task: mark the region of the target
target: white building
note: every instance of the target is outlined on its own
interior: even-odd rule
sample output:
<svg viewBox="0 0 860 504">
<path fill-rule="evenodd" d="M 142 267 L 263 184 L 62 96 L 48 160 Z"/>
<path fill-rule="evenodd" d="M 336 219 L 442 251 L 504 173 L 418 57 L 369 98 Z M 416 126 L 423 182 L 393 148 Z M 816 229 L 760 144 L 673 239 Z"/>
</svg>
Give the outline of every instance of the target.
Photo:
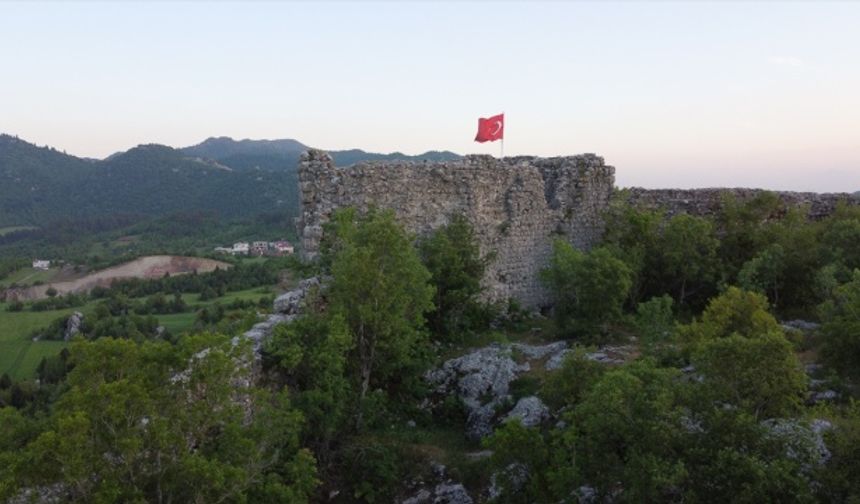
<svg viewBox="0 0 860 504">
<path fill-rule="evenodd" d="M 280 254 L 294 254 L 294 249 L 293 245 L 286 241 L 278 241 L 273 244 L 273 248 Z"/>
<path fill-rule="evenodd" d="M 233 244 L 232 250 L 232 254 L 237 255 L 248 255 L 250 248 L 249 242 L 238 242 Z"/>
<path fill-rule="evenodd" d="M 35 261 L 34 259 L 32 265 L 33 269 L 44 270 L 48 270 L 50 267 L 50 263 L 52 263 L 48 260 L 40 260 L 36 259 Z"/>
</svg>

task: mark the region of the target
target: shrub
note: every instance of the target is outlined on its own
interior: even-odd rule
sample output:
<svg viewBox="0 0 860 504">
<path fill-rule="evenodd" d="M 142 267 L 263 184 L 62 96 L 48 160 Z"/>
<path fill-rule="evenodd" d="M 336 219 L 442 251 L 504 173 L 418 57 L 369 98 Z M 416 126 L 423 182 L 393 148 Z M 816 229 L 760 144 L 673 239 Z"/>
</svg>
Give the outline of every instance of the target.
<svg viewBox="0 0 860 504">
<path fill-rule="evenodd" d="M 618 259 L 606 248 L 597 248 L 585 254 L 566 242 L 558 240 L 554 243 L 550 266 L 541 272 L 541 278 L 553 293 L 556 301 L 555 310 L 556 321 L 562 331 L 582 332 L 585 336 L 599 340 L 604 339 L 608 331 L 607 324 L 616 320 L 621 316 L 623 304 L 631 286 L 631 270 L 624 262 Z"/>
</svg>

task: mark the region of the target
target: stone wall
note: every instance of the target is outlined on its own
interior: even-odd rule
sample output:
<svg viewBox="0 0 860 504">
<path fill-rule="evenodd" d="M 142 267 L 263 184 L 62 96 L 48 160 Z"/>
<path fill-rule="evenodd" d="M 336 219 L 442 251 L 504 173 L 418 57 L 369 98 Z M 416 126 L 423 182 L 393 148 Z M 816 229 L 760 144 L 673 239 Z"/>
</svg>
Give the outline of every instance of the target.
<svg viewBox="0 0 860 504">
<path fill-rule="evenodd" d="M 732 188 L 680 189 L 653 189 L 631 188 L 626 190 L 628 201 L 637 206 L 653 209 L 664 208 L 669 216 L 682 212 L 699 216 L 710 216 L 716 214 L 720 209 L 725 193 L 733 195 L 739 202 L 748 201 L 766 191 L 761 189 Z M 852 204 L 860 204 L 860 199 L 847 193 L 774 192 L 780 197 L 786 208 L 805 206 L 809 208 L 808 217 L 816 221 L 833 213 L 838 203 L 843 201 Z"/>
<path fill-rule="evenodd" d="M 473 225 L 483 253 L 494 253 L 496 257 L 485 277 L 488 300 L 503 300 L 513 297 L 529 308 L 548 304 L 548 297 L 538 278 L 539 271 L 548 264 L 553 240 L 559 236 L 582 249 L 587 249 L 599 241 L 603 230 L 602 212 L 606 208 L 614 186 L 614 168 L 605 165 L 602 158 L 592 154 L 552 158 L 518 157 L 498 159 L 488 156 L 469 156 L 454 162 L 400 162 L 362 163 L 346 167 L 334 167 L 330 155 L 313 149 L 303 155 L 298 168 L 302 210 L 299 226 L 304 256 L 312 259 L 318 252 L 323 225 L 337 207 L 353 206 L 363 211 L 371 206 L 393 209 L 400 220 L 411 232 L 422 235 L 447 223 L 452 215 L 463 214 Z"/>
</svg>

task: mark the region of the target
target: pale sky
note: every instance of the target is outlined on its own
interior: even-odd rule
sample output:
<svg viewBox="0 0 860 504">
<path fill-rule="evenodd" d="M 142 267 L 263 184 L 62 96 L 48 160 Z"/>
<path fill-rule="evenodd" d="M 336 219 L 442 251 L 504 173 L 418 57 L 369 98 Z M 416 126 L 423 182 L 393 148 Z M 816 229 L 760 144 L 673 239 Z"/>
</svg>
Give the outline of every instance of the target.
<svg viewBox="0 0 860 504">
<path fill-rule="evenodd" d="M 778 2 L 657 3 L 517 2 L 378 3 L 74 2 L 0 3 L 0 131 L 77 155 L 101 158 L 144 142 L 186 147 L 213 135 L 240 138 L 291 138 L 321 148 L 417 153 L 433 149 L 499 155 L 499 143 L 473 143 L 478 117 L 506 112 L 505 154 L 562 155 L 594 151 L 616 167 L 618 186 L 675 187 L 741 186 L 823 191 L 860 191 L 860 3 Z"/>
</svg>

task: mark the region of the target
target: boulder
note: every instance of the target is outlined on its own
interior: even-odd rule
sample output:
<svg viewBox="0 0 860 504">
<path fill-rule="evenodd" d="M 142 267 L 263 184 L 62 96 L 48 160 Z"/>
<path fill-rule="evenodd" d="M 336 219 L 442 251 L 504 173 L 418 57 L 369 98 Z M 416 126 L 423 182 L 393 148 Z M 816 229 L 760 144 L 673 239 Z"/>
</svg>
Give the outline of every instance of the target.
<svg viewBox="0 0 860 504">
<path fill-rule="evenodd" d="M 426 373 L 425 378 L 438 398 L 446 398 L 453 394 L 461 399 L 468 412 L 466 430 L 467 435 L 470 439 L 477 440 L 492 433 L 494 422 L 498 414 L 512 399 L 509 393 L 510 383 L 516 379 L 523 373 L 530 371 L 533 363 L 527 362 L 547 359 L 545 366 L 550 370 L 549 363 L 560 359 L 569 351 L 567 342 L 561 341 L 543 345 L 531 345 L 516 343 L 507 345 L 493 344 L 445 362 L 439 367 Z M 517 415 L 523 415 L 524 424 L 533 422 L 534 415 L 542 417 L 545 407 L 535 396 L 521 401 Z M 512 357 L 515 352 L 521 354 L 528 361 L 519 363 Z"/>
<path fill-rule="evenodd" d="M 471 504 L 474 502 L 461 483 L 440 483 L 431 489 L 423 488 L 417 491 L 415 495 L 402 501 L 402 504 Z"/>
<path fill-rule="evenodd" d="M 478 439 L 492 433 L 492 422 L 497 408 L 509 400 L 509 385 L 520 374 L 530 369 L 529 363 L 519 364 L 512 359 L 509 347 L 494 344 L 454 359 L 448 360 L 439 368 L 429 371 L 425 376 L 425 380 L 430 384 L 437 395 L 444 397 L 455 394 L 460 398 L 469 412 L 466 426 L 467 434 L 471 439 Z"/>
<path fill-rule="evenodd" d="M 415 489 L 411 496 L 401 501 L 401 504 L 472 504 L 473 501 L 463 485 L 453 481 L 447 477 L 447 469 L 443 464 L 434 463 L 432 466 L 433 482 L 425 484 L 421 483 L 419 488 Z"/>
<path fill-rule="evenodd" d="M 518 418 L 524 427 L 537 427 L 550 417 L 550 412 L 548 407 L 536 396 L 528 396 L 520 399 L 515 406 L 502 420 L 505 422 Z"/>
</svg>

